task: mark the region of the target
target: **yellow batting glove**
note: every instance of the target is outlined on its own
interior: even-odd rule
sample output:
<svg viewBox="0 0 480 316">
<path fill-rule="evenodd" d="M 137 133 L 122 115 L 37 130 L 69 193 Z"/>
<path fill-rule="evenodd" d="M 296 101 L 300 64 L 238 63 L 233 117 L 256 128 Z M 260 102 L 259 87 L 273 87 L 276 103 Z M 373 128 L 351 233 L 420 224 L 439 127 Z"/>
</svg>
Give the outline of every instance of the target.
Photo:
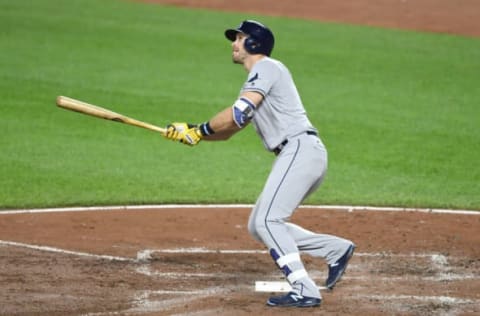
<svg viewBox="0 0 480 316">
<path fill-rule="evenodd" d="M 176 122 L 169 124 L 166 128 L 166 132 L 165 137 L 173 141 L 178 141 L 189 146 L 193 146 L 199 143 L 203 136 L 196 124 L 195 125 L 182 122 Z"/>
<path fill-rule="evenodd" d="M 197 126 L 195 126 L 188 129 L 183 133 L 182 132 L 180 141 L 181 142 L 187 145 L 193 146 L 198 144 L 201 140 L 203 136 Z"/>
<path fill-rule="evenodd" d="M 189 129 L 189 127 L 187 123 L 181 123 L 175 122 L 175 123 L 168 124 L 166 128 L 167 130 L 165 136 L 166 138 L 171 140 L 174 141 L 181 141 L 181 140 L 183 136 L 182 135 L 185 131 Z"/>
</svg>

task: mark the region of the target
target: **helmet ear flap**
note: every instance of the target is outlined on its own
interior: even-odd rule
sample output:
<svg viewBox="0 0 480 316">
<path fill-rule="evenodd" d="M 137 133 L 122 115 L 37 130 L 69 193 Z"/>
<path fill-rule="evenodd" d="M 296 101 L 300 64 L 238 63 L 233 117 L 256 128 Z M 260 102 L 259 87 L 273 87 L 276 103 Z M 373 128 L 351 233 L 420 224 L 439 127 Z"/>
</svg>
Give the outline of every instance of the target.
<svg viewBox="0 0 480 316">
<path fill-rule="evenodd" d="M 244 42 L 244 46 L 247 52 L 251 54 L 254 54 L 259 52 L 261 45 L 258 41 L 255 40 L 252 36 L 248 36 L 245 40 Z"/>
</svg>

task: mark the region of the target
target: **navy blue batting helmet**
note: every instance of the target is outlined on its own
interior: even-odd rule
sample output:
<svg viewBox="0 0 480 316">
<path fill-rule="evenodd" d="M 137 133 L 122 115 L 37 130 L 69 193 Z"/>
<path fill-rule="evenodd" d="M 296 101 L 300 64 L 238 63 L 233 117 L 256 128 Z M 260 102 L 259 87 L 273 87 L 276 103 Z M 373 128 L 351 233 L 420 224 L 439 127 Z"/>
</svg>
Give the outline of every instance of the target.
<svg viewBox="0 0 480 316">
<path fill-rule="evenodd" d="M 240 32 L 247 35 L 244 44 L 246 51 L 252 54 L 262 54 L 270 56 L 274 46 L 274 38 L 273 34 L 269 28 L 262 24 L 256 21 L 252 20 L 246 20 L 241 23 L 237 28 L 233 29 L 226 29 L 225 34 L 226 38 L 233 42 L 236 38 L 236 34 Z"/>
</svg>

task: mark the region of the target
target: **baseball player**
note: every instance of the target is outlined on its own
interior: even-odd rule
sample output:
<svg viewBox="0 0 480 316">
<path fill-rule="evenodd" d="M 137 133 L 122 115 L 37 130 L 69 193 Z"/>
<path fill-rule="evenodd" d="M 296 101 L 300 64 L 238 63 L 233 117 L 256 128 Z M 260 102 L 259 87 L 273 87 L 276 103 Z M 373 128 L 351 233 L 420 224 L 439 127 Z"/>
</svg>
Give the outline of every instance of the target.
<svg viewBox="0 0 480 316">
<path fill-rule="evenodd" d="M 267 302 L 267 306 L 292 307 L 312 307 L 321 305 L 321 295 L 317 286 L 305 269 L 300 256 L 300 252 L 325 259 L 328 264 L 328 275 L 325 286 L 331 290 L 342 276 L 355 249 L 353 242 L 336 236 L 315 233 L 289 222 L 290 217 L 304 199 L 320 185 L 327 169 L 327 153 L 316 129 L 309 120 L 289 70 L 281 62 L 270 57 L 274 44 L 274 36 L 268 27 L 256 21 L 246 19 L 237 28 L 225 30 L 225 37 L 232 42 L 232 59 L 234 63 L 242 65 L 248 74 L 238 97 L 232 105 L 219 112 L 208 121 L 198 125 L 185 123 L 173 123 L 167 126 L 167 138 L 192 146 L 197 144 L 202 140 L 209 141 L 226 140 L 251 123 L 263 142 L 265 148 L 276 156 L 271 172 L 250 216 L 248 227 L 250 234 L 267 247 L 272 258 L 293 289 L 286 295 L 270 297 Z"/>
</svg>

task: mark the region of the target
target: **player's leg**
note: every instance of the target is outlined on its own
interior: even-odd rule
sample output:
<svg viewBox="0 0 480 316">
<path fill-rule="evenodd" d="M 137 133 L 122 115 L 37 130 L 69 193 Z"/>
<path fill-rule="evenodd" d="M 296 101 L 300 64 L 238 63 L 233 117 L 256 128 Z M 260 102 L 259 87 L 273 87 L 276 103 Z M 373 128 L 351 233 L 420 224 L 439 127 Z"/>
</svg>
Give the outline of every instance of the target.
<svg viewBox="0 0 480 316">
<path fill-rule="evenodd" d="M 308 297 L 321 298 L 318 288 L 306 271 L 300 258 L 295 239 L 290 235 L 289 228 L 286 224 L 292 214 L 304 198 L 319 181 L 326 168 L 326 153 L 322 145 L 312 146 L 311 142 L 316 139 L 307 135 L 302 138 L 297 138 L 290 142 L 277 159 L 270 175 L 251 215 L 249 223 L 249 231 L 269 248 L 272 257 L 285 274 L 292 287 L 297 294 Z"/>
<path fill-rule="evenodd" d="M 294 240 L 289 234 L 285 221 L 282 219 L 269 219 L 263 210 L 267 210 L 268 206 L 264 206 L 264 200 L 260 199 L 257 203 L 250 217 L 249 224 L 249 231 L 256 239 L 264 243 L 269 250 L 271 256 L 275 263 L 285 275 L 287 280 L 295 291 L 295 293 L 306 297 L 321 298 L 320 293 L 316 284 L 309 276 L 301 260 L 299 252 Z"/>
<path fill-rule="evenodd" d="M 326 234 L 318 234 L 292 223 L 286 223 L 288 231 L 297 244 L 299 251 L 306 253 L 314 257 L 324 258 L 328 264 L 334 264 L 348 249 L 353 243 L 352 241 L 332 235 Z"/>
<path fill-rule="evenodd" d="M 344 273 L 355 249 L 355 245 L 352 241 L 335 236 L 326 234 L 317 234 L 307 230 L 297 225 L 290 223 L 286 223 L 290 234 L 294 239 L 297 244 L 300 251 L 316 257 L 320 257 L 326 259 L 328 266 L 328 275 L 324 285 L 329 289 L 333 289 Z"/>
</svg>

